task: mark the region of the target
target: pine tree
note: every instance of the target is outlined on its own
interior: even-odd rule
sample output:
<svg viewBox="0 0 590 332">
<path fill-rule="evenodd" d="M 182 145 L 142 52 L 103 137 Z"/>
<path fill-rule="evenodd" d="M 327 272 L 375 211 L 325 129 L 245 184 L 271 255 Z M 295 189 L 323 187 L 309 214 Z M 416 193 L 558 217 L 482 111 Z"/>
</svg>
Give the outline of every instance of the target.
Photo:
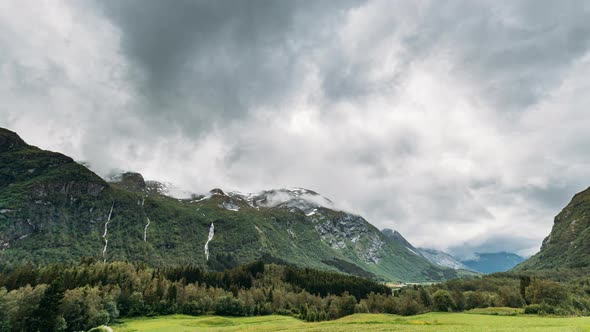
<svg viewBox="0 0 590 332">
<path fill-rule="evenodd" d="M 60 279 L 58 278 L 53 281 L 46 290 L 40 301 L 39 306 L 33 313 L 31 323 L 31 331 L 56 331 L 59 314 L 59 307 L 64 297 L 65 290 Z"/>
</svg>

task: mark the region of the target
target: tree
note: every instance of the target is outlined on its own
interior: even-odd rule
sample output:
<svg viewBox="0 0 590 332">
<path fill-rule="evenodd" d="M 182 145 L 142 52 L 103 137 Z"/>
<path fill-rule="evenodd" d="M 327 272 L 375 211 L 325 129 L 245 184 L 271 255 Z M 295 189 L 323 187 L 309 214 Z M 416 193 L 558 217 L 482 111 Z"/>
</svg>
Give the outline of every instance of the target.
<svg viewBox="0 0 590 332">
<path fill-rule="evenodd" d="M 432 297 L 434 310 L 444 312 L 452 311 L 455 306 L 455 303 L 450 293 L 446 290 L 440 289 L 435 292 Z"/>
<path fill-rule="evenodd" d="M 520 279 L 520 293 L 522 298 L 525 299 L 526 299 L 526 288 L 531 284 L 532 280 L 530 276 L 521 276 Z"/>
<path fill-rule="evenodd" d="M 544 303 L 553 306 L 558 306 L 567 301 L 568 299 L 568 294 L 565 288 L 564 288 L 558 283 L 554 281 L 549 280 L 535 279 L 526 289 L 526 296 L 527 302 L 534 304 L 540 304 Z"/>
<path fill-rule="evenodd" d="M 465 308 L 467 309 L 480 308 L 485 308 L 489 306 L 489 304 L 485 296 L 481 292 L 477 291 L 469 291 L 465 293 Z"/>
<path fill-rule="evenodd" d="M 429 308 L 433 305 L 432 300 L 432 298 L 429 292 L 423 287 L 421 287 L 419 291 L 420 302 L 421 302 L 424 307 Z"/>
<path fill-rule="evenodd" d="M 65 291 L 60 278 L 53 281 L 45 291 L 43 296 L 40 301 L 38 307 L 33 312 L 32 317 L 32 329 L 36 331 L 54 331 L 58 330 L 59 308 L 63 300 Z"/>
<path fill-rule="evenodd" d="M 523 306 L 525 302 L 518 290 L 514 288 L 506 286 L 501 286 L 498 290 L 499 295 L 503 306 L 511 307 L 515 308 L 519 308 Z"/>
<path fill-rule="evenodd" d="M 0 288 L 0 332 L 7 332 L 11 330 L 10 319 L 8 312 L 9 309 L 8 302 L 7 290 L 4 288 Z"/>
<path fill-rule="evenodd" d="M 353 314 L 356 306 L 357 302 L 354 296 L 347 294 L 349 293 L 344 293 L 340 302 L 339 309 L 340 316 L 345 316 Z"/>
</svg>

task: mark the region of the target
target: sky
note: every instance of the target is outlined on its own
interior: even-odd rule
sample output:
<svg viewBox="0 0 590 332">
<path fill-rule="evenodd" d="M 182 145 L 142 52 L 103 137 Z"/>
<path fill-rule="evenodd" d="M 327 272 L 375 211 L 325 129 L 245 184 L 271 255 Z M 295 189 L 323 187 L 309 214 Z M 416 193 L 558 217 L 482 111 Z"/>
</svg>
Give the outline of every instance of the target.
<svg viewBox="0 0 590 332">
<path fill-rule="evenodd" d="M 27 142 L 89 163 L 92 170 L 105 177 L 115 171 L 138 171 L 146 178 L 168 182 L 191 192 L 204 193 L 215 187 L 246 192 L 285 187 L 305 187 L 332 199 L 340 209 L 360 214 L 377 227 L 396 229 L 415 245 L 444 250 L 464 258 L 476 252 L 512 251 L 526 256 L 535 253 L 551 229 L 554 217 L 576 193 L 590 186 L 590 1 L 519 1 L 272 1 L 38 0 L 2 0 L 0 10 L 0 126 L 18 132 Z"/>
</svg>

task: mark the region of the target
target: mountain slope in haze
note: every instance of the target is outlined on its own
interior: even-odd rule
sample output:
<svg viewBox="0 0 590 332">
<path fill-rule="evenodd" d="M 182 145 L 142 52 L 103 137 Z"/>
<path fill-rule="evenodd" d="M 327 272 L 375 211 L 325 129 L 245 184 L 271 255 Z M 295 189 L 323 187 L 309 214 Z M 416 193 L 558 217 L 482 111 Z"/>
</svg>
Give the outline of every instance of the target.
<svg viewBox="0 0 590 332">
<path fill-rule="evenodd" d="M 473 269 L 467 266 L 457 259 L 451 255 L 445 252 L 433 249 L 419 248 L 420 253 L 426 258 L 430 261 L 438 265 L 454 269 L 473 270 Z"/>
<path fill-rule="evenodd" d="M 69 157 L 28 145 L 14 133 L 0 128 L 0 268 L 30 262 L 36 264 L 79 261 L 81 257 L 94 257 L 104 261 L 125 260 L 159 266 L 187 264 L 219 270 L 258 259 L 291 263 L 301 266 L 337 271 L 391 281 L 437 281 L 460 276 L 456 271 L 437 266 L 386 236 L 360 216 L 333 209 L 329 200 L 312 191 L 299 188 L 270 190 L 255 194 L 233 193 L 214 188 L 207 196 L 194 196 L 189 199 L 179 199 L 167 196 L 164 184 L 146 180 L 139 173 L 125 173 L 112 182 L 107 182 Z"/>
<path fill-rule="evenodd" d="M 466 266 L 450 255 L 444 252 L 431 249 L 416 248 L 398 232 L 387 228 L 385 228 L 381 232 L 390 239 L 414 254 L 421 256 L 433 264 L 442 268 L 455 270 L 458 275 L 462 277 L 468 277 L 480 275 L 480 273 Z"/>
<path fill-rule="evenodd" d="M 513 268 L 525 260 L 524 258 L 514 253 L 502 252 L 496 253 L 475 253 L 475 258 L 461 261 L 470 269 L 488 274 L 498 272 L 504 272 Z"/>
<path fill-rule="evenodd" d="M 516 270 L 535 270 L 559 268 L 561 267 L 568 268 L 590 267 L 590 188 L 575 195 L 570 202 L 554 219 L 554 224 L 550 233 L 544 240 L 539 252 L 516 267 Z"/>
</svg>

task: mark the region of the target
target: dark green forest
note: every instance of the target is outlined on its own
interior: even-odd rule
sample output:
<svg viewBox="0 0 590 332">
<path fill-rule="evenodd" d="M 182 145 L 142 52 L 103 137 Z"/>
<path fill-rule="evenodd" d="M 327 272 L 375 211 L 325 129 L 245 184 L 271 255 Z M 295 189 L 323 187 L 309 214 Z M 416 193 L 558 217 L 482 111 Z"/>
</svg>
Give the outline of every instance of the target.
<svg viewBox="0 0 590 332">
<path fill-rule="evenodd" d="M 330 320 L 355 313 L 383 313 L 411 315 L 432 311 L 462 311 L 476 308 L 495 307 L 524 308 L 527 314 L 572 315 L 590 315 L 590 277 L 585 276 L 588 271 L 572 270 L 540 271 L 534 274 L 516 273 L 504 273 L 469 279 L 458 279 L 430 286 L 410 285 L 393 290 L 382 284 L 364 278 L 323 271 L 256 262 L 220 272 L 210 272 L 191 266 L 157 269 L 145 265 L 122 262 L 105 263 L 88 260 L 78 264 L 39 266 L 26 265 L 0 273 L 0 331 L 72 331 L 87 330 L 103 324 L 111 324 L 124 317 L 164 315 L 178 313 L 193 315 L 213 314 L 231 316 L 244 316 L 278 314 L 291 316 L 308 321 Z"/>
</svg>

